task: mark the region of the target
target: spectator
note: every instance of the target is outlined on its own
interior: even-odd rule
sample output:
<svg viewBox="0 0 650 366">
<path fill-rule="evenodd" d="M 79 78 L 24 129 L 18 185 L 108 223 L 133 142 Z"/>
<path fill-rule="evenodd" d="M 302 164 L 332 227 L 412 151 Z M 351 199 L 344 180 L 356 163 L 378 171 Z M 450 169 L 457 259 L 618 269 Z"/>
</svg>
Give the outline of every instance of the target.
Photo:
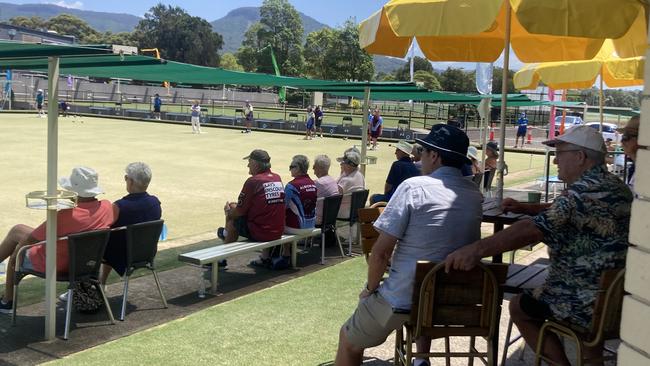
<svg viewBox="0 0 650 366">
<path fill-rule="evenodd" d="M 311 106 L 308 106 L 307 110 L 306 125 L 306 134 L 304 138 L 306 140 L 311 140 L 312 138 L 313 133 L 314 129 L 314 122 L 315 116 Z"/>
<path fill-rule="evenodd" d="M 499 156 L 499 147 L 497 143 L 493 141 L 489 141 L 486 145 L 486 157 L 484 171 L 493 170 L 497 170 L 497 164 Z"/>
<path fill-rule="evenodd" d="M 414 145 L 413 143 L 413 148 L 411 154 L 413 156 L 412 160 L 417 168 L 421 170 L 421 165 L 422 167 L 421 160 L 421 155 L 423 150 L 422 146 L 416 143 Z"/>
<path fill-rule="evenodd" d="M 247 100 L 246 99 L 244 107 L 242 112 L 244 116 L 246 129 L 241 131 L 243 133 L 251 133 L 251 127 L 253 122 L 254 116 L 253 114 L 254 110 L 252 104 Z"/>
<path fill-rule="evenodd" d="M 59 185 L 64 189 L 75 192 L 78 196 L 77 207 L 57 211 L 57 237 L 62 237 L 74 233 L 92 230 L 108 228 L 114 221 L 113 209 L 110 202 L 106 200 L 97 200 L 95 196 L 104 192 L 98 185 L 98 175 L 93 169 L 85 167 L 75 167 L 69 177 L 63 177 L 59 179 Z M 44 222 L 36 228 L 21 224 L 14 226 L 0 244 L 0 262 L 8 258 L 4 295 L 0 302 L 0 313 L 11 313 L 13 306 L 13 290 L 16 255 L 18 248 L 46 240 L 46 223 Z M 28 249 L 22 263 L 22 268 L 29 269 L 39 272 L 45 272 L 45 245 L 41 244 Z M 57 273 L 67 273 L 69 265 L 67 240 L 58 240 L 56 253 Z"/>
<path fill-rule="evenodd" d="M 192 133 L 195 134 L 199 134 L 201 133 L 200 124 L 201 108 L 198 100 L 195 100 L 192 105 L 191 108 L 191 115 Z"/>
<path fill-rule="evenodd" d="M 636 156 L 639 147 L 638 142 L 638 134 L 640 118 L 639 116 L 635 116 L 630 118 L 625 127 L 619 132 L 622 132 L 621 143 L 625 154 L 632 160 L 632 164 L 628 171 L 627 178 L 627 185 L 634 193 L 635 171 Z"/>
<path fill-rule="evenodd" d="M 529 346 L 536 346 L 539 330 L 546 319 L 553 318 L 590 330 L 594 303 L 599 290 L 600 277 L 604 270 L 624 267 L 625 263 L 632 194 L 623 182 L 614 175 L 608 172 L 604 163 L 606 151 L 602 135 L 596 130 L 588 126 L 575 126 L 553 140 L 544 143 L 557 149 L 554 163 L 558 165 L 558 177 L 569 186 L 551 205 L 522 204 L 510 199 L 503 200 L 503 210 L 519 213 L 537 214 L 531 219 L 524 219 L 489 237 L 462 248 L 449 255 L 446 260 L 447 269 L 470 270 L 484 257 L 542 242 L 548 246 L 550 265 L 546 281 L 539 289 L 516 296 L 510 303 L 510 315 Z M 554 335 L 549 337 L 544 345 L 544 353 L 551 358 L 553 364 L 570 365 L 558 338 Z M 602 357 L 602 344 L 586 350 L 587 358 Z"/>
<path fill-rule="evenodd" d="M 525 138 L 527 130 L 528 120 L 525 112 L 522 112 L 517 122 L 518 128 L 517 127 L 516 138 L 514 148 L 517 148 L 519 138 L 521 138 L 521 147 L 523 148 L 525 142 Z"/>
<path fill-rule="evenodd" d="M 460 167 L 468 162 L 466 155 L 469 139 L 460 129 L 447 125 L 434 125 L 429 135 L 423 139 L 415 140 L 425 148 L 422 154 L 422 175 L 408 179 L 401 184 L 383 212 L 374 225 L 379 234 L 369 258 L 367 283 L 359 295 L 360 300 L 356 310 L 340 330 L 338 351 L 335 365 L 361 365 L 364 349 L 382 344 L 390 333 L 409 319 L 417 260 L 441 261 L 451 252 L 480 238 L 480 225 L 482 216 L 481 195 L 475 184 L 461 176 Z M 425 351 L 429 346 L 430 340 L 421 338 L 416 341 L 418 350 Z M 392 259 L 388 277 L 381 281 L 388 263 Z"/>
<path fill-rule="evenodd" d="M 317 198 L 317 188 L 314 182 L 308 175 L 309 161 L 307 157 L 303 155 L 295 155 L 289 167 L 291 175 L 294 179 L 288 183 L 285 187 L 286 217 L 286 225 L 285 232 L 294 234 L 300 232 L 300 229 L 312 229 L 315 227 L 316 219 L 315 211 Z"/>
<path fill-rule="evenodd" d="M 154 97 L 153 104 L 153 115 L 155 119 L 160 120 L 161 118 L 161 111 L 162 101 L 158 93 L 156 93 Z"/>
<path fill-rule="evenodd" d="M 321 108 L 321 106 L 316 106 L 315 111 L 314 109 L 315 119 L 315 125 L 317 133 L 318 134 L 320 134 L 320 138 L 323 138 L 322 121 L 323 123 L 324 114 Z"/>
<path fill-rule="evenodd" d="M 373 204 L 377 202 L 388 202 L 400 184 L 405 180 L 412 177 L 420 175 L 420 171 L 411 160 L 410 153 L 413 149 L 413 146 L 404 140 L 400 140 L 395 146 L 395 154 L 397 161 L 393 162 L 386 180 L 383 194 L 375 194 L 370 197 L 370 203 Z"/>
<path fill-rule="evenodd" d="M 341 174 L 337 180 L 337 182 L 339 193 L 344 195 L 341 204 L 340 209 L 338 214 L 338 218 L 349 218 L 350 214 L 351 197 L 349 193 L 365 189 L 365 180 L 363 175 L 359 170 L 359 166 L 361 158 L 359 151 L 355 148 L 350 148 L 344 152 L 343 157 L 337 158 L 341 168 Z"/>
<path fill-rule="evenodd" d="M 339 187 L 335 179 L 329 175 L 329 170 L 331 163 L 330 158 L 326 155 L 317 155 L 314 160 L 313 169 L 314 173 L 317 178 L 314 182 L 317 190 L 316 215 L 316 224 L 320 225 L 322 221 L 323 205 L 323 198 L 339 194 Z"/>
<path fill-rule="evenodd" d="M 46 115 L 45 114 L 43 110 L 44 96 L 44 94 L 43 89 L 38 89 L 36 97 L 36 102 L 38 114 L 38 117 L 41 118 Z"/>
<path fill-rule="evenodd" d="M 70 108 L 70 103 L 65 100 L 61 100 L 59 103 L 59 114 L 64 117 L 66 117 L 68 116 L 68 112 Z"/>
<path fill-rule="evenodd" d="M 279 239 L 284 232 L 285 218 L 285 197 L 283 185 L 279 175 L 272 172 L 269 154 L 265 150 L 256 149 L 243 159 L 248 161 L 248 165 L 250 177 L 245 182 L 237 202 L 226 202 L 224 209 L 226 220 L 225 227 L 218 228 L 218 236 L 226 243 L 235 242 L 239 236 L 243 236 L 252 241 L 271 241 Z M 251 265 L 265 266 L 270 263 L 270 251 L 265 248 L 259 260 L 252 261 Z M 218 265 L 224 267 L 228 264 L 226 260 L 222 260 Z"/>
<path fill-rule="evenodd" d="M 374 109 L 371 115 L 369 116 L 368 129 L 371 140 L 372 145 L 371 150 L 377 149 L 377 138 L 381 135 L 383 122 L 383 118 L 381 117 L 378 109 Z"/>
<path fill-rule="evenodd" d="M 118 227 L 145 222 L 157 220 L 161 219 L 161 204 L 158 198 L 147 193 L 147 190 L 152 177 L 152 172 L 148 165 L 142 162 L 134 162 L 126 165 L 124 178 L 126 187 L 127 195 L 113 203 L 114 216 L 116 220 L 111 227 Z M 112 268 L 122 277 L 126 270 L 126 234 L 124 230 L 120 230 L 112 232 L 108 243 L 104 253 L 104 260 L 100 276 L 100 282 L 104 285 Z"/>
<path fill-rule="evenodd" d="M 470 166 L 471 170 L 471 175 L 473 176 L 477 174 L 480 174 L 482 171 L 478 157 L 478 152 L 477 148 L 473 146 L 469 146 L 468 149 L 467 157 L 469 158 L 471 162 Z"/>
</svg>

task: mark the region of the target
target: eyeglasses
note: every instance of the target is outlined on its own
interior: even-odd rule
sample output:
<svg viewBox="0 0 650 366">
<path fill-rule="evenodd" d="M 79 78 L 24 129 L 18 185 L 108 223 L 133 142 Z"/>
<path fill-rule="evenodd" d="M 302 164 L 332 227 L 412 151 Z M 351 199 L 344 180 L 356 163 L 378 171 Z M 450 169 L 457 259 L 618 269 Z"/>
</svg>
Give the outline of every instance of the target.
<svg viewBox="0 0 650 366">
<path fill-rule="evenodd" d="M 631 140 L 633 138 L 637 138 L 638 136 L 639 135 L 629 134 L 623 134 L 621 140 L 623 142 L 625 142 Z"/>
<path fill-rule="evenodd" d="M 298 167 L 295 165 L 291 165 L 290 164 L 289 169 L 293 169 Z"/>
</svg>

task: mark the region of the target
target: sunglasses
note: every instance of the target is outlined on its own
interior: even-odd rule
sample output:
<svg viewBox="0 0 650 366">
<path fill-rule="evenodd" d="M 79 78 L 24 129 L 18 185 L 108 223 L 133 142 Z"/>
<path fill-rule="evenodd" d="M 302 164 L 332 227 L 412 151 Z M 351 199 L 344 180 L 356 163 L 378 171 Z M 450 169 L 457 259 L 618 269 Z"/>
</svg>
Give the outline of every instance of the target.
<svg viewBox="0 0 650 366">
<path fill-rule="evenodd" d="M 639 135 L 629 134 L 623 134 L 621 140 L 623 142 L 625 142 L 631 140 L 633 138 L 637 138 L 638 136 Z"/>
<path fill-rule="evenodd" d="M 290 164 L 289 169 L 292 169 L 297 168 L 297 165 L 291 165 Z"/>
</svg>

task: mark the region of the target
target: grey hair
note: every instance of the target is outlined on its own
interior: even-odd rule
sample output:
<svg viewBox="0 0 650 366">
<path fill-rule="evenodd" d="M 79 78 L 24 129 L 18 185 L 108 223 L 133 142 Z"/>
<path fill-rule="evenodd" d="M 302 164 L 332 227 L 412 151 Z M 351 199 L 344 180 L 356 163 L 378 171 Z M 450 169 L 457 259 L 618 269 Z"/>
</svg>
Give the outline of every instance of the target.
<svg viewBox="0 0 650 366">
<path fill-rule="evenodd" d="M 308 172 L 309 166 L 309 159 L 304 155 L 295 155 L 292 159 L 292 165 L 296 165 L 301 174 L 305 174 Z"/>
<path fill-rule="evenodd" d="M 134 162 L 127 165 L 125 169 L 126 176 L 132 180 L 137 187 L 144 191 L 147 189 L 152 177 L 152 173 L 150 167 L 146 163 L 142 162 Z"/>
<path fill-rule="evenodd" d="M 317 166 L 322 168 L 327 171 L 328 171 L 331 165 L 331 159 L 326 155 L 317 155 L 314 159 L 314 164 L 315 168 Z"/>
<path fill-rule="evenodd" d="M 573 148 L 577 150 L 582 151 L 585 155 L 587 159 L 593 162 L 597 165 L 601 165 L 605 164 L 605 161 L 606 153 L 599 151 L 588 149 L 571 143 L 567 143 L 567 145 L 570 145 L 572 149 Z"/>
</svg>

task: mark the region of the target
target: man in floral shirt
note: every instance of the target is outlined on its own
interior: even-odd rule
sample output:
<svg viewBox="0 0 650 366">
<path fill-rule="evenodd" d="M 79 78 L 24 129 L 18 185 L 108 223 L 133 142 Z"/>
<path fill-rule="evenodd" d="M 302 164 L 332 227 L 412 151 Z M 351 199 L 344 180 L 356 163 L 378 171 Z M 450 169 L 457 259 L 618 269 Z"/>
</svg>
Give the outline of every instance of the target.
<svg viewBox="0 0 650 366">
<path fill-rule="evenodd" d="M 536 215 L 531 220 L 522 220 L 494 235 L 462 248 L 449 255 L 446 260 L 447 269 L 472 269 L 481 258 L 541 242 L 548 246 L 550 263 L 548 276 L 543 286 L 532 292 L 516 296 L 510 303 L 511 317 L 529 345 L 535 347 L 541 326 L 547 318 L 562 320 L 587 329 L 590 325 L 601 275 L 604 270 L 624 267 L 626 254 L 632 194 L 628 187 L 618 178 L 607 171 L 605 164 L 606 147 L 601 134 L 586 125 L 570 128 L 565 134 L 544 143 L 557 149 L 554 163 L 558 165 L 558 177 L 569 185 L 567 189 L 551 204 L 522 204 L 510 199 L 503 200 L 503 210 Z M 558 364 L 570 365 L 557 336 L 547 338 L 544 347 L 544 353 Z M 585 351 L 588 358 L 602 353 L 602 344 Z"/>
</svg>

